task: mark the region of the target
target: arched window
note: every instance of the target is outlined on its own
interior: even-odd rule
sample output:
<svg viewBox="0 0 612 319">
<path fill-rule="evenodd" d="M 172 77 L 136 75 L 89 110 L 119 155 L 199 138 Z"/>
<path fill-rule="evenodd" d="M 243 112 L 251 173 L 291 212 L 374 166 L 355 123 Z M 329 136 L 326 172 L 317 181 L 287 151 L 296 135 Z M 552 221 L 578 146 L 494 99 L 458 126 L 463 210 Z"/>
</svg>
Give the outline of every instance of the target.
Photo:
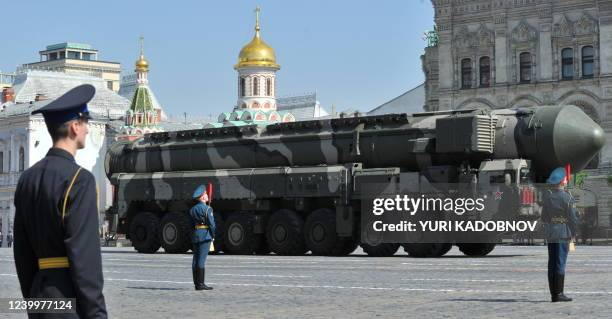
<svg viewBox="0 0 612 319">
<path fill-rule="evenodd" d="M 19 152 L 19 172 L 23 172 L 24 171 L 25 159 L 24 148 L 22 147 L 20 147 Z"/>
<path fill-rule="evenodd" d="M 584 46 L 582 49 L 582 77 L 585 78 L 589 78 L 593 77 L 594 73 L 594 54 L 593 47 L 591 46 Z"/>
<path fill-rule="evenodd" d="M 519 58 L 520 64 L 520 82 L 523 83 L 527 83 L 531 82 L 531 68 L 532 66 L 531 55 L 529 52 L 525 52 L 520 54 Z"/>
<path fill-rule="evenodd" d="M 241 77 L 239 80 L 239 95 L 240 97 L 244 97 L 245 96 L 245 92 L 246 84 L 245 78 Z"/>
<path fill-rule="evenodd" d="M 479 63 L 480 87 L 489 87 L 490 85 L 490 58 L 488 57 L 481 57 Z"/>
<path fill-rule="evenodd" d="M 259 78 L 255 77 L 254 79 L 253 77 L 253 96 L 259 96 Z"/>
<path fill-rule="evenodd" d="M 462 78 L 461 87 L 465 89 L 466 88 L 471 88 L 472 84 L 472 73 L 471 60 L 469 59 L 465 59 L 461 60 L 461 72 Z"/>
<path fill-rule="evenodd" d="M 268 96 L 272 96 L 272 80 L 271 78 L 267 78 L 266 81 L 266 95 Z"/>
<path fill-rule="evenodd" d="M 562 79 L 565 80 L 569 80 L 573 79 L 573 49 L 571 48 L 566 48 L 562 50 Z"/>
</svg>

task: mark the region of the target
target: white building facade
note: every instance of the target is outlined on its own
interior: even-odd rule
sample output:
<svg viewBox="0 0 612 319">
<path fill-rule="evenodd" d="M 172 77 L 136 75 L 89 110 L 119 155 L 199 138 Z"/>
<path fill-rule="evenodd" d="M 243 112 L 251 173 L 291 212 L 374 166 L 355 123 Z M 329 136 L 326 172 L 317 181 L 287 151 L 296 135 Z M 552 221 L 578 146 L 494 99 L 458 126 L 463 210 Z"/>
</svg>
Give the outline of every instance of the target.
<svg viewBox="0 0 612 319">
<path fill-rule="evenodd" d="M 96 86 L 96 94 L 88 106 L 93 118 L 89 123 L 89 131 L 85 149 L 77 151 L 76 162 L 94 175 L 98 185 L 100 214 L 101 219 L 106 208 L 112 204 L 112 188 L 106 177 L 104 166 L 104 160 L 107 148 L 114 139 L 114 133 L 107 128 L 108 121 L 122 117 L 130 103 L 108 88 L 104 79 L 95 77 L 72 75 L 59 72 L 39 71 L 28 71 L 17 75 L 15 82 L 15 101 L 4 103 L 0 112 L 0 202 L 0 216 L 2 223 L 2 234 L 4 238 L 11 232 L 14 218 L 14 193 L 20 174 L 25 170 L 43 158 L 52 146 L 52 141 L 49 135 L 43 118 L 40 114 L 30 115 L 32 111 L 44 106 L 70 89 L 84 83 L 88 83 Z M 5 239 L 2 245 L 6 245 Z"/>
<path fill-rule="evenodd" d="M 425 110 L 430 111 L 481 107 L 488 108 L 503 108 L 526 107 L 549 104 L 572 104 L 580 107 L 605 129 L 608 143 L 591 166 L 612 162 L 612 1 L 591 0 L 433 0 L 438 38 L 437 45 L 428 47 L 422 59 L 426 80 L 425 87 L 426 95 Z"/>
</svg>

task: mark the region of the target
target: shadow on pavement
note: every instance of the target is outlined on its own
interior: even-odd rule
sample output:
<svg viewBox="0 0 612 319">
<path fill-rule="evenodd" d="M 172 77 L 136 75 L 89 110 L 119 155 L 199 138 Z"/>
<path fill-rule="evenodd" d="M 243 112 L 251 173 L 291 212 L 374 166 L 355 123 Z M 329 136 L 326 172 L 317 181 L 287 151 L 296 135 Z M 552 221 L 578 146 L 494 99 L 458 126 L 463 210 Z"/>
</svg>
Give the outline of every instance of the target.
<svg viewBox="0 0 612 319">
<path fill-rule="evenodd" d="M 105 250 L 103 246 L 102 249 L 102 253 L 105 254 L 130 254 L 146 256 L 149 255 L 192 255 L 192 253 L 190 252 L 179 254 L 168 254 L 162 251 L 161 250 L 157 252 L 152 254 L 148 254 L 140 253 L 135 250 Z"/>
<path fill-rule="evenodd" d="M 189 290 L 185 288 L 165 288 L 157 287 L 127 287 L 125 288 L 132 289 L 149 290 L 164 291 L 183 290 Z"/>
<path fill-rule="evenodd" d="M 436 257 L 434 258 L 447 259 L 453 259 L 451 258 L 460 259 L 478 259 L 482 258 L 486 259 L 491 258 L 496 258 L 517 257 L 534 256 L 536 255 L 520 254 L 509 254 L 507 255 L 496 255 L 476 256 L 456 255 L 450 255 L 446 256 Z"/>
<path fill-rule="evenodd" d="M 447 301 L 468 301 L 489 302 L 497 302 L 502 303 L 511 302 L 532 303 L 550 303 L 550 301 L 541 300 L 519 299 L 510 298 L 506 299 L 496 298 L 498 299 L 488 299 L 482 298 L 484 299 L 472 298 L 455 298 L 453 299 L 447 299 Z"/>
</svg>

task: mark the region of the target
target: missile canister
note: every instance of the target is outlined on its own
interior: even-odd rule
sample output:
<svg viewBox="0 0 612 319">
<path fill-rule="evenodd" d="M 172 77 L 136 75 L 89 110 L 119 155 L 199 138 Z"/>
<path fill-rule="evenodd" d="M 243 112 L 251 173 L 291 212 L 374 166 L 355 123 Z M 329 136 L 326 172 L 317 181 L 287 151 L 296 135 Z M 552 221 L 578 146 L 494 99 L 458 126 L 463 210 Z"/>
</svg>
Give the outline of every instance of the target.
<svg viewBox="0 0 612 319">
<path fill-rule="evenodd" d="M 133 142 L 114 144 L 108 151 L 105 163 L 106 175 L 113 181 L 112 175 L 118 173 L 163 172 L 266 167 L 331 165 L 360 162 L 365 168 L 382 167 L 398 167 L 408 171 L 419 171 L 433 165 L 454 165 L 468 162 L 476 168 L 481 161 L 489 159 L 518 158 L 529 159 L 539 176 L 546 176 L 553 168 L 570 163 L 575 170 L 583 169 L 605 144 L 604 130 L 578 107 L 569 105 L 555 105 L 530 108 L 489 110 L 481 109 L 420 113 L 412 115 L 400 114 L 354 117 L 271 124 L 264 127 L 253 125 L 170 132 L 151 133 Z"/>
</svg>

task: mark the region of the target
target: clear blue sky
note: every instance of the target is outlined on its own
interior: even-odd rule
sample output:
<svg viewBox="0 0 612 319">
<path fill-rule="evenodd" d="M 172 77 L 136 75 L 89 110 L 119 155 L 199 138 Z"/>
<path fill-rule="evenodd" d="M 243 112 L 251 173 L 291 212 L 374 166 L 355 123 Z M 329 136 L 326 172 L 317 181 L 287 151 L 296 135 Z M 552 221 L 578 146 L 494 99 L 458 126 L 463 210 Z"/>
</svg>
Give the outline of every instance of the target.
<svg viewBox="0 0 612 319">
<path fill-rule="evenodd" d="M 367 111 L 424 81 L 420 60 L 426 42 L 422 40 L 423 31 L 432 29 L 433 11 L 431 2 L 427 0 L 366 1 L 362 0 L 332 1 L 328 0 L 286 1 L 277 0 L 243 1 L 154 1 L 132 0 L 82 1 L 30 1 L 3 1 L 1 10 L 3 30 L 0 54 L 0 71 L 14 71 L 16 65 L 38 61 L 38 51 L 51 44 L 69 41 L 91 44 L 100 51 L 100 60 L 121 62 L 124 71 L 131 71 L 138 56 L 138 36 L 145 36 L 145 53 L 150 65 L 150 84 L 167 113 L 205 116 L 231 110 L 236 101 L 236 73 L 233 69 L 240 49 L 253 37 L 254 9 L 258 4 L 262 7 L 261 20 L 262 38 L 275 49 L 281 69 L 277 74 L 277 94 L 283 96 L 315 91 L 322 105 L 329 110 L 332 103 L 338 111 L 349 108 Z"/>
</svg>

